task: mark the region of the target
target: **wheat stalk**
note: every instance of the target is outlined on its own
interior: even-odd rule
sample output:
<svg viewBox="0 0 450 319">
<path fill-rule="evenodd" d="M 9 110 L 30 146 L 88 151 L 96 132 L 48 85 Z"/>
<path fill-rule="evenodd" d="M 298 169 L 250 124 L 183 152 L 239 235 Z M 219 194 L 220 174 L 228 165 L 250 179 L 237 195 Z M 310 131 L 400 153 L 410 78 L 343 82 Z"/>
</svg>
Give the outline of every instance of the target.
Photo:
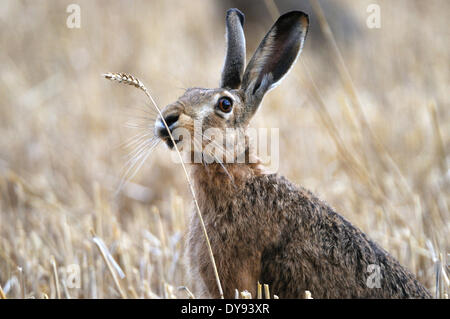
<svg viewBox="0 0 450 319">
<path fill-rule="evenodd" d="M 269 286 L 268 284 L 264 284 L 264 289 L 265 299 L 270 299 L 270 293 Z"/>
<path fill-rule="evenodd" d="M 148 95 L 151 100 L 153 100 L 148 93 L 147 89 L 145 87 L 141 81 L 132 75 L 124 73 L 107 73 L 102 75 L 109 80 L 116 81 L 120 83 L 131 85 L 142 90 Z"/>
<path fill-rule="evenodd" d="M 257 285 L 257 299 L 262 299 L 262 286 L 260 282 L 258 280 Z"/>
<path fill-rule="evenodd" d="M 7 299 L 5 294 L 0 284 L 0 299 Z"/>
<path fill-rule="evenodd" d="M 57 273 L 56 261 L 54 256 L 51 256 L 50 261 L 52 268 L 52 273 L 54 277 L 55 283 L 56 295 L 57 299 L 61 299 L 61 294 L 59 284 L 58 271 Z"/>
<path fill-rule="evenodd" d="M 120 284 L 120 282 L 117 276 L 117 269 L 114 269 L 114 265 L 111 264 L 111 261 L 113 261 L 113 259 L 111 255 L 105 246 L 102 240 L 98 237 L 96 235 L 92 229 L 91 233 L 93 241 L 98 249 L 106 265 L 112 276 L 114 282 L 117 288 L 122 299 L 127 299 L 127 296 L 122 288 Z"/>
<path fill-rule="evenodd" d="M 143 91 L 150 100 L 153 105 L 157 111 L 166 129 L 178 155 L 186 177 L 193 199 L 196 209 L 197 214 L 200 221 L 201 225 L 205 238 L 208 249 L 209 254 L 214 271 L 215 276 L 219 292 L 221 299 L 224 299 L 223 292 L 214 256 L 212 250 L 209 238 L 206 229 L 204 222 L 194 190 L 193 185 L 190 179 L 180 151 L 179 150 L 170 130 L 162 114 L 160 109 L 157 105 L 153 98 L 145 86 L 140 80 L 132 75 L 125 73 L 107 73 L 102 75 L 107 79 L 121 83 L 127 84 L 135 87 Z"/>
</svg>

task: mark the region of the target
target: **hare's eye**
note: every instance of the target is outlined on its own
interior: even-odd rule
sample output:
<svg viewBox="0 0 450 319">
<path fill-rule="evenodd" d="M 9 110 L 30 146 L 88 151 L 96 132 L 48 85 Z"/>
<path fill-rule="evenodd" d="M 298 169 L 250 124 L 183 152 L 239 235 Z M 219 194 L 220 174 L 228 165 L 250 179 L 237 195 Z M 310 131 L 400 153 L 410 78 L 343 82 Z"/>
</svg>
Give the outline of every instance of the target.
<svg viewBox="0 0 450 319">
<path fill-rule="evenodd" d="M 222 111 L 222 112 L 227 113 L 231 112 L 232 108 L 232 104 L 233 104 L 232 100 L 228 97 L 221 97 L 218 101 L 217 107 Z"/>
</svg>

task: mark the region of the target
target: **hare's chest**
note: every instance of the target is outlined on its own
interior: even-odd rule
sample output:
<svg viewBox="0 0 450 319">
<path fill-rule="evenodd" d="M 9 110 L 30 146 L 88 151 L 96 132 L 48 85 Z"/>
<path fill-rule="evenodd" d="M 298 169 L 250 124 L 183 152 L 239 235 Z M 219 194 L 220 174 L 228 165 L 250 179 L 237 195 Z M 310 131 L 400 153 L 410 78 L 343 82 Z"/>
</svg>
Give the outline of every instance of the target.
<svg viewBox="0 0 450 319">
<path fill-rule="evenodd" d="M 215 208 L 202 207 L 202 214 L 204 223 L 212 249 L 215 255 L 222 256 L 225 258 L 238 258 L 258 248 L 261 241 L 260 235 L 262 227 L 254 220 L 256 219 L 249 210 L 242 211 L 240 206 L 235 203 L 231 202 L 229 204 L 213 207 Z M 189 245 L 193 254 L 200 258 L 204 257 L 209 253 L 204 234 L 198 214 L 194 211 L 189 229 Z"/>
<path fill-rule="evenodd" d="M 245 232 L 238 227 L 230 227 L 230 220 L 223 220 L 219 223 L 205 219 L 205 224 L 218 273 L 219 273 L 221 278 L 225 295 L 230 298 L 232 297 L 235 289 L 239 289 L 239 291 L 250 290 L 258 280 L 260 272 L 261 260 L 261 250 L 256 243 L 255 238 L 249 235 L 250 231 Z M 201 224 L 199 218 L 194 218 L 191 225 L 189 240 L 189 260 L 192 272 L 197 273 L 202 280 L 210 295 L 214 297 L 217 290 L 217 285 L 209 251 L 204 235 L 201 231 Z"/>
</svg>

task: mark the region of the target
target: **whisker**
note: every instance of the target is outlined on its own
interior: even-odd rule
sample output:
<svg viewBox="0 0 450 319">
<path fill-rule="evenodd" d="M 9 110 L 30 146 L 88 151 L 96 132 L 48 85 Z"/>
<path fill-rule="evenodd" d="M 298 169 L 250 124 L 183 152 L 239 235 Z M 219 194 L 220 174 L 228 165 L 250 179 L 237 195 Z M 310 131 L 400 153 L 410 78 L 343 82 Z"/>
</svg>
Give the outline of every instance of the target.
<svg viewBox="0 0 450 319">
<path fill-rule="evenodd" d="M 124 173 L 124 172 L 127 168 L 128 167 L 132 167 L 139 158 L 145 151 L 148 148 L 152 145 L 152 142 L 151 141 L 147 141 L 144 145 L 140 146 L 139 149 L 135 150 L 133 150 L 134 154 L 132 155 L 127 155 L 128 159 L 127 160 L 123 166 L 121 170 L 121 176 L 123 176 L 127 174 L 127 172 Z"/>
<path fill-rule="evenodd" d="M 144 140 L 151 140 L 157 138 L 154 134 L 153 132 L 148 132 L 144 134 L 141 133 L 135 136 L 135 138 L 133 138 L 127 141 L 126 144 L 124 143 L 123 147 L 128 148 L 132 147 L 134 145 L 139 144 Z"/>
<path fill-rule="evenodd" d="M 154 128 L 154 123 L 140 123 L 126 122 L 124 125 L 125 127 L 133 129 L 150 129 Z"/>
<path fill-rule="evenodd" d="M 139 141 L 144 138 L 146 138 L 149 136 L 154 135 L 154 133 L 152 132 L 141 132 L 137 134 L 136 134 L 131 137 L 127 138 L 127 140 L 119 144 L 118 146 L 122 148 L 128 148 L 137 143 L 137 141 Z"/>
<path fill-rule="evenodd" d="M 154 122 L 156 119 L 156 117 L 150 117 L 143 115 L 144 116 L 135 115 L 131 115 L 132 118 L 138 120 L 150 121 Z"/>
<path fill-rule="evenodd" d="M 132 106 L 128 108 L 131 110 L 133 110 L 143 112 L 150 115 L 157 116 L 158 114 L 154 109 L 150 108 L 149 109 L 146 105 L 144 106 Z"/>
<path fill-rule="evenodd" d="M 136 156 L 141 153 L 143 149 L 149 145 L 150 145 L 155 142 L 155 141 L 154 137 L 153 139 L 145 140 L 141 142 L 140 143 L 138 146 L 127 155 L 125 157 L 130 159 L 128 161 L 132 160 L 133 157 Z M 125 164 L 129 164 L 128 162 Z"/>
<path fill-rule="evenodd" d="M 116 192 L 116 196 L 120 192 L 124 185 L 126 183 L 132 179 L 135 176 L 149 156 L 154 148 L 159 144 L 160 140 L 154 140 L 152 143 L 145 145 L 139 153 L 134 156 L 124 165 L 124 169 L 127 168 L 125 172 L 122 175 L 121 181 Z M 142 159 L 141 163 L 138 162 Z"/>
<path fill-rule="evenodd" d="M 152 152 L 153 149 L 159 144 L 160 140 L 158 140 L 149 147 L 144 153 L 146 155 L 142 156 L 141 154 L 140 158 L 144 158 L 140 161 L 140 164 L 138 164 L 139 160 L 135 162 L 133 166 L 135 166 L 136 168 L 135 167 L 134 172 L 125 180 L 127 181 L 131 180 L 138 172 L 149 156 Z M 137 167 L 135 165 L 137 164 L 139 165 Z"/>
<path fill-rule="evenodd" d="M 127 121 L 125 122 L 128 123 L 138 123 L 142 124 L 142 123 L 147 125 L 154 126 L 155 118 L 150 118 L 143 116 L 135 115 L 133 116 L 129 116 Z"/>
</svg>

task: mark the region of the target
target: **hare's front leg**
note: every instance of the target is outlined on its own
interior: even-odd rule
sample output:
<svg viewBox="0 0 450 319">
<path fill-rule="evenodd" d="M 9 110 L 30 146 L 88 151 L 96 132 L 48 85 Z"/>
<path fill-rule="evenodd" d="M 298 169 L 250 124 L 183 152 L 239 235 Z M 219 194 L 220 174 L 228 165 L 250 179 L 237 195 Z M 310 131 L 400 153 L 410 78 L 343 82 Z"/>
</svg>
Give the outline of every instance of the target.
<svg viewBox="0 0 450 319">
<path fill-rule="evenodd" d="M 239 293 L 245 290 L 251 293 L 252 297 L 256 297 L 257 285 L 260 276 L 261 268 L 261 264 L 260 255 L 256 254 L 248 256 L 229 259 L 219 266 L 219 273 L 224 292 L 224 298 L 234 298 L 236 289 Z"/>
<path fill-rule="evenodd" d="M 216 247 L 214 238 L 212 244 L 217 269 L 225 298 L 234 298 L 236 289 L 240 292 L 247 290 L 255 297 L 257 283 L 259 279 L 261 270 L 261 255 L 256 252 L 244 251 L 239 249 L 238 245 Z M 189 243 L 189 260 L 191 271 L 195 273 L 193 277 L 196 285 L 201 283 L 204 288 L 197 292 L 200 297 L 220 298 L 220 295 L 214 270 L 206 245 L 203 240 L 191 240 Z"/>
<path fill-rule="evenodd" d="M 236 289 L 239 292 L 246 290 L 255 296 L 256 292 L 257 283 L 259 279 L 261 270 L 261 262 L 259 254 L 247 254 L 239 256 L 237 248 L 233 246 L 233 251 L 217 250 L 212 250 L 219 252 L 214 254 L 220 281 L 222 286 L 223 292 L 225 298 L 234 298 Z M 201 277 L 211 298 L 220 298 L 220 295 L 215 274 L 214 269 L 205 250 L 201 250 L 200 257 L 203 262 L 201 262 L 198 269 Z"/>
</svg>

